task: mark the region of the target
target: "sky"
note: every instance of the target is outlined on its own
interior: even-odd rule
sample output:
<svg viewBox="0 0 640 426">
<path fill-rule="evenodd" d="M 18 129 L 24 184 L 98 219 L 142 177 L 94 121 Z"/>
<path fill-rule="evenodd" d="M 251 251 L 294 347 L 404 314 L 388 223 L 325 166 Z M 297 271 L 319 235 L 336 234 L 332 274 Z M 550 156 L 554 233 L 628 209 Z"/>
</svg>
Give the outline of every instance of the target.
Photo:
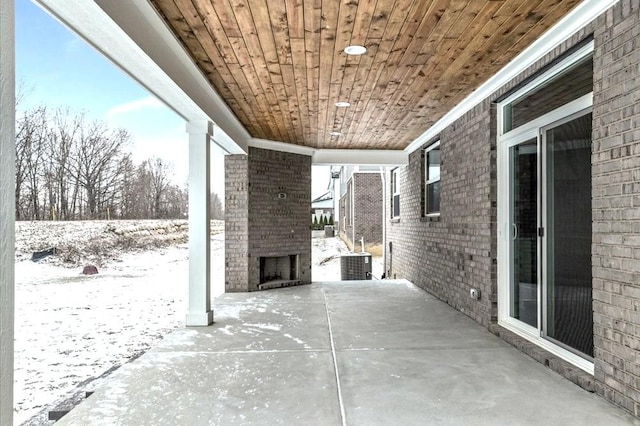
<svg viewBox="0 0 640 426">
<path fill-rule="evenodd" d="M 188 174 L 188 137 L 185 126 L 185 121 L 85 42 L 29 0 L 16 0 L 16 85 L 24 97 L 17 111 L 43 105 L 51 109 L 68 108 L 72 114 L 84 113 L 88 119 L 104 121 L 112 128 L 124 128 L 132 135 L 132 143 L 130 148 L 134 161 L 138 163 L 155 156 L 173 164 L 174 182 L 181 185 L 186 183 Z M 216 146 L 212 151 L 212 191 L 224 195 L 224 165 L 222 152 Z M 312 198 L 326 193 L 329 175 L 327 167 L 314 167 L 312 175 Z"/>
</svg>

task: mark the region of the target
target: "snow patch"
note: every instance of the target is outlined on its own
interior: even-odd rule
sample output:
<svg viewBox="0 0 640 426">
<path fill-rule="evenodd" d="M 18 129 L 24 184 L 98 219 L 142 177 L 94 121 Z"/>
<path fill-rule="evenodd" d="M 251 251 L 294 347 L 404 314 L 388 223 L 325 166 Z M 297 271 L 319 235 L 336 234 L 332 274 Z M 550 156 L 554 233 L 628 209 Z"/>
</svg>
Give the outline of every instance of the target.
<svg viewBox="0 0 640 426">
<path fill-rule="evenodd" d="M 222 333 L 229 336 L 233 336 L 234 335 L 231 331 L 232 326 L 231 325 L 227 325 L 227 326 L 217 329 Z"/>
<path fill-rule="evenodd" d="M 257 323 L 259 324 L 244 323 L 243 326 L 261 329 L 264 330 L 276 331 L 280 331 L 282 327 L 280 324 L 269 324 Z"/>
<path fill-rule="evenodd" d="M 288 334 L 284 334 L 284 337 L 286 337 L 294 341 L 299 344 L 304 346 L 305 349 L 311 349 L 311 346 L 310 346 L 300 339 L 298 338 L 296 338 L 291 335 L 287 333 Z"/>
</svg>

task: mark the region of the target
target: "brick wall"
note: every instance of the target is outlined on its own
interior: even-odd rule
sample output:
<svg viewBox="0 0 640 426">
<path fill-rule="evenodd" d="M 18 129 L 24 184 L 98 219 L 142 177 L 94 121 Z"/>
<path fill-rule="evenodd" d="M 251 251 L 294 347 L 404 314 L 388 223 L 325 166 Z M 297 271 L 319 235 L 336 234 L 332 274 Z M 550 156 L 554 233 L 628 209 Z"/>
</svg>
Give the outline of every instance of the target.
<svg viewBox="0 0 640 426">
<path fill-rule="evenodd" d="M 249 188 L 248 159 L 246 155 L 226 155 L 225 160 L 225 267 L 225 288 L 227 292 L 247 291 L 248 287 L 248 220 Z"/>
<path fill-rule="evenodd" d="M 419 149 L 410 156 L 409 165 L 401 169 L 400 221 L 391 221 L 387 216 L 387 241 L 393 244 L 392 254 L 387 250 L 387 270 L 394 276 L 407 278 L 468 315 L 501 335 L 505 330 L 493 324 L 497 320 L 496 251 L 496 177 L 495 154 L 496 126 L 494 102 L 558 60 L 571 49 L 591 37 L 595 40 L 592 177 L 594 338 L 595 354 L 595 391 L 608 400 L 640 416 L 640 261 L 640 46 L 640 5 L 637 1 L 621 0 L 611 10 L 579 31 L 441 133 L 442 171 L 441 217 L 433 219 L 422 217 L 422 154 Z M 579 371 L 546 352 L 538 357 L 576 384 L 583 381 Z M 476 303 L 467 296 L 471 286 L 482 289 L 482 299 Z M 385 199 L 385 211 L 388 216 L 391 207 L 389 195 Z M 388 182 L 385 194 L 391 194 Z"/>
<path fill-rule="evenodd" d="M 488 101 L 479 105 L 441 133 L 441 215 L 437 217 L 423 217 L 422 185 L 423 173 L 423 153 L 420 149 L 410 155 L 409 165 L 400 169 L 400 218 L 387 222 L 387 246 L 392 243 L 392 253 L 387 255 L 387 270 L 391 277 L 405 278 L 473 318 L 481 324 L 488 325 L 496 315 L 495 264 L 495 144 L 491 131 L 491 119 L 492 111 Z M 481 289 L 482 297 L 477 301 L 469 297 L 470 288 Z M 389 216 L 391 208 L 391 195 L 385 198 L 385 212 Z M 391 194 L 390 177 L 388 173 L 386 194 Z"/>
<path fill-rule="evenodd" d="M 357 173 L 353 175 L 355 192 L 354 193 L 355 216 L 354 220 L 356 244 L 359 244 L 360 238 L 364 238 L 365 244 L 368 247 L 382 244 L 382 205 L 383 201 L 382 186 L 382 179 L 379 173 Z"/>
<path fill-rule="evenodd" d="M 382 180 L 379 173 L 353 173 L 353 174 L 345 193 L 340 199 L 341 215 L 347 217 L 345 226 L 340 225 L 340 236 L 350 249 L 353 247 L 353 239 L 355 234 L 356 251 L 360 251 L 360 238 L 364 238 L 366 251 L 382 244 L 382 226 L 383 220 L 382 203 Z M 351 210 L 352 191 L 354 191 L 353 198 L 354 211 Z M 350 222 L 353 214 L 353 223 Z"/>
<path fill-rule="evenodd" d="M 259 283 L 259 258 L 269 256 L 299 255 L 299 277 L 303 283 L 311 283 L 311 238 L 309 218 L 311 198 L 311 158 L 307 156 L 250 147 L 249 156 L 241 155 L 227 156 L 225 167 L 226 185 L 225 204 L 226 234 L 226 254 L 227 270 L 226 285 L 227 291 L 256 291 Z"/>
<path fill-rule="evenodd" d="M 592 247 L 593 273 L 595 368 L 596 392 L 640 417 L 640 43 L 640 6 L 637 1 L 621 1 L 597 21 L 595 36 L 593 134 L 594 138 L 592 159 L 593 195 L 593 243 Z"/>
</svg>

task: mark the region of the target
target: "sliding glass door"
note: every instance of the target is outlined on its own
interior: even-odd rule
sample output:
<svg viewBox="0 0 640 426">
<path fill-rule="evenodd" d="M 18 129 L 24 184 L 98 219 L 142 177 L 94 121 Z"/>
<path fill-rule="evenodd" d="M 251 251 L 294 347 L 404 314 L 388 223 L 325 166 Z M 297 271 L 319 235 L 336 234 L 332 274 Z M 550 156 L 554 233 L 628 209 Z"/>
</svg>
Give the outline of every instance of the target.
<svg viewBox="0 0 640 426">
<path fill-rule="evenodd" d="M 499 101 L 497 108 L 497 224 L 498 228 L 497 245 L 498 318 L 499 324 L 584 370 L 593 373 L 593 320 L 591 243 L 592 237 L 591 164 L 593 89 L 593 42 L 589 41 L 569 52 L 554 65 L 535 76 L 528 82 Z"/>
<path fill-rule="evenodd" d="M 540 129 L 536 138 L 531 138 L 508 148 L 509 200 L 509 317 L 524 324 L 544 338 L 585 358 L 593 357 L 593 323 L 591 269 L 591 113 L 580 113 Z"/>
<path fill-rule="evenodd" d="M 586 114 L 546 129 L 543 133 L 543 152 L 544 200 L 543 204 L 544 254 L 544 265 L 545 315 L 544 328 L 545 336 L 573 350 L 593 357 L 593 328 L 591 246 L 592 237 L 591 190 L 591 142 L 592 114 Z"/>
<path fill-rule="evenodd" d="M 538 158 L 537 139 L 532 139 L 509 148 L 509 161 L 511 189 L 510 194 L 510 209 L 511 241 L 510 260 L 511 266 L 510 289 L 510 316 L 523 322 L 533 327 L 538 327 L 538 267 L 537 244 L 538 210 Z"/>
</svg>

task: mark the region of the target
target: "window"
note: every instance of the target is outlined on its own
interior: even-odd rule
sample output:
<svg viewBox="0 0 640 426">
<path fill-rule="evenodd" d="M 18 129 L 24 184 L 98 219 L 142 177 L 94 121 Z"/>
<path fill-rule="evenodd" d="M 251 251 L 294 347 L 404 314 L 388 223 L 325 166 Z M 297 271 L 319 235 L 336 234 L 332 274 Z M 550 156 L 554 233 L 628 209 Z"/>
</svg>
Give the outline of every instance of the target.
<svg viewBox="0 0 640 426">
<path fill-rule="evenodd" d="M 440 141 L 437 141 L 425 149 L 424 161 L 424 215 L 435 215 L 440 213 L 440 170 L 441 164 L 440 145 Z"/>
<path fill-rule="evenodd" d="M 400 196 L 399 173 L 399 168 L 396 168 L 391 171 L 392 204 L 392 208 L 391 210 L 392 214 L 392 218 L 398 218 L 400 215 Z"/>
<path fill-rule="evenodd" d="M 503 133 L 507 133 L 524 125 L 543 115 L 552 111 L 576 99 L 593 91 L 593 61 L 591 56 L 587 56 L 560 71 L 557 75 L 550 76 L 548 81 L 519 97 L 513 97 L 511 101 L 503 107 Z"/>
</svg>

